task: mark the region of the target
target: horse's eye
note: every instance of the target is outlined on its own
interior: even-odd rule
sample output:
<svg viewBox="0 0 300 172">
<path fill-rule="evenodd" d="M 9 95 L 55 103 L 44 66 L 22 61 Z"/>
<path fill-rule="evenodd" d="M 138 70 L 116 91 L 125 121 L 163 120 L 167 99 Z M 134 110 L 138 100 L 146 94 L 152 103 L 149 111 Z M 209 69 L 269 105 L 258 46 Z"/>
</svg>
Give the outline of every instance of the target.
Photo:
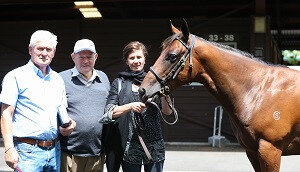
<svg viewBox="0 0 300 172">
<path fill-rule="evenodd" d="M 167 58 L 168 61 L 169 59 L 171 63 L 174 63 L 177 59 L 178 55 L 177 57 L 177 54 L 169 54 Z"/>
</svg>

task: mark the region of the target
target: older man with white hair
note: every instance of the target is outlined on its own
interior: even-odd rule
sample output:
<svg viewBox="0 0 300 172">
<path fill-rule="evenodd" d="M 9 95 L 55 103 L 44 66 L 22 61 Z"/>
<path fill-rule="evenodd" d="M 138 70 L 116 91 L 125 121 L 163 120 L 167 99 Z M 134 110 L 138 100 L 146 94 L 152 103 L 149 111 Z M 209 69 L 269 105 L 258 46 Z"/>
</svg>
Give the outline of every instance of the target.
<svg viewBox="0 0 300 172">
<path fill-rule="evenodd" d="M 4 142 L 5 150 L 5 160 L 8 166 L 18 171 L 29 172 L 35 172 L 40 171 L 47 172 L 60 171 L 60 143 L 58 137 L 59 132 L 64 135 L 68 135 L 76 128 L 76 123 L 69 116 L 69 126 L 65 128 L 58 126 L 58 118 L 59 110 L 64 109 L 67 105 L 65 88 L 63 80 L 58 73 L 52 70 L 49 66 L 56 52 L 57 38 L 53 33 L 43 30 L 38 30 L 32 34 L 28 48 L 31 58 L 28 63 L 7 73 L 2 82 L 2 91 L 0 95 L 1 111 L 1 130 Z"/>
</svg>

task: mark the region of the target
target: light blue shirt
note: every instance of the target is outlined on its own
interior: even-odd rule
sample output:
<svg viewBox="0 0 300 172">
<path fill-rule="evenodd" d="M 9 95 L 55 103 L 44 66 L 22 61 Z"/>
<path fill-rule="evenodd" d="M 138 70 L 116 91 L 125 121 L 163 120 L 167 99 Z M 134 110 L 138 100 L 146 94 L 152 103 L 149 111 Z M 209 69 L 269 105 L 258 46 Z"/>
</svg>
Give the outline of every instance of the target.
<svg viewBox="0 0 300 172">
<path fill-rule="evenodd" d="M 58 126 L 57 115 L 59 106 L 63 105 L 67 106 L 65 87 L 63 80 L 58 73 L 54 71 L 49 67 L 47 69 L 47 75 L 43 77 L 42 71 L 37 68 L 30 60 L 27 64 L 11 71 L 4 77 L 2 84 L 2 91 L 0 95 L 0 102 L 10 105 L 15 107 L 14 115 L 12 120 L 13 124 L 13 130 L 12 132 L 14 137 L 27 137 L 35 139 L 48 140 L 54 140 L 58 135 Z"/>
</svg>

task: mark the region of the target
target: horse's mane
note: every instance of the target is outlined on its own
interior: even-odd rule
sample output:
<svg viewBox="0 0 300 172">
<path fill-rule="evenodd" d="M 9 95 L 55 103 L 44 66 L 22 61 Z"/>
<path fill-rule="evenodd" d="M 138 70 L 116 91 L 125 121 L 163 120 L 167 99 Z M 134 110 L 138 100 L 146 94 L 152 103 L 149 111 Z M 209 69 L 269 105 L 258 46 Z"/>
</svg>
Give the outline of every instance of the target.
<svg viewBox="0 0 300 172">
<path fill-rule="evenodd" d="M 247 52 L 243 51 L 240 50 L 226 45 L 215 42 L 209 41 L 197 36 L 195 36 L 199 39 L 215 46 L 223 49 L 238 53 L 244 56 L 252 59 L 258 62 L 266 64 L 266 62 L 258 58 L 255 58 L 254 56 Z M 174 34 L 171 36 L 165 39 L 163 43 L 162 44 L 162 48 L 163 50 L 174 41 L 177 37 L 181 37 L 182 35 L 181 31 L 180 33 Z"/>
<path fill-rule="evenodd" d="M 266 64 L 266 62 L 260 59 L 255 57 L 251 54 L 247 52 L 239 50 L 239 49 L 234 48 L 227 45 L 222 44 L 215 42 L 209 41 L 197 36 L 197 38 L 201 40 L 209 43 L 216 46 L 224 49 L 227 50 L 237 53 L 238 53 L 244 56 L 252 59 L 258 62 Z"/>
<path fill-rule="evenodd" d="M 215 42 L 209 41 L 197 36 L 197 38 L 202 40 L 203 41 L 207 42 L 221 48 L 231 51 L 238 53 L 244 56 L 252 59 L 260 63 L 266 64 L 270 66 L 282 67 L 287 68 L 287 66 L 285 65 L 269 63 L 265 61 L 262 60 L 262 59 L 254 57 L 253 55 L 247 52 L 243 51 L 240 50 L 226 45 Z"/>
</svg>

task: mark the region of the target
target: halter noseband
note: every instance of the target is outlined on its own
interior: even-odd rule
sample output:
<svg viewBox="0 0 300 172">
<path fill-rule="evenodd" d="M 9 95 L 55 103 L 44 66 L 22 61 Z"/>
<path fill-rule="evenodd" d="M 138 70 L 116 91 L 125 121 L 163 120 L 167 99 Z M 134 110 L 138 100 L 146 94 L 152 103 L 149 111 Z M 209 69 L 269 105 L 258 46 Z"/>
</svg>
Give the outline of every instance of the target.
<svg viewBox="0 0 300 172">
<path fill-rule="evenodd" d="M 150 69 L 150 70 L 157 80 L 161 85 L 162 89 L 161 87 L 160 93 L 164 95 L 167 94 L 168 94 L 169 90 L 167 83 L 171 78 L 174 79 L 179 73 L 183 68 L 187 59 L 189 58 L 189 73 L 190 79 L 192 76 L 192 69 L 193 65 L 192 60 L 192 50 L 194 46 L 195 42 L 195 35 L 192 35 L 192 39 L 190 44 L 189 46 L 180 39 L 178 37 L 174 40 L 178 40 L 187 50 L 181 58 L 168 74 L 165 79 L 162 79 L 155 71 L 151 66 Z"/>
</svg>

